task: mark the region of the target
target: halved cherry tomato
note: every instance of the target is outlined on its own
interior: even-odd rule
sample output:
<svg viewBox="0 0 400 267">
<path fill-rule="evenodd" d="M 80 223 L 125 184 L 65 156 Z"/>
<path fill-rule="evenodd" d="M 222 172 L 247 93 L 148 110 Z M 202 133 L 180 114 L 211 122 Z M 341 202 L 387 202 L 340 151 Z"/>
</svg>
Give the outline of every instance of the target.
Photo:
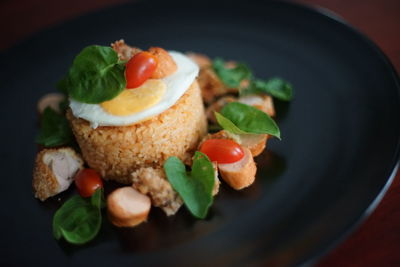
<svg viewBox="0 0 400 267">
<path fill-rule="evenodd" d="M 74 180 L 79 193 L 82 197 L 88 197 L 92 196 L 95 191 L 99 188 L 103 188 L 103 184 L 102 180 L 100 176 L 95 170 L 86 168 L 87 169 L 80 170 L 75 176 Z"/>
<path fill-rule="evenodd" d="M 200 151 L 208 156 L 211 161 L 215 161 L 218 163 L 232 163 L 236 162 L 240 160 L 244 157 L 244 152 L 240 145 L 233 141 L 228 139 L 208 139 L 200 146 Z"/>
<path fill-rule="evenodd" d="M 156 69 L 158 63 L 156 57 L 150 53 L 145 51 L 139 53 L 135 55 L 127 62 L 126 67 L 125 74 L 127 82 L 127 89 L 138 87 L 144 83 L 148 79 L 149 79 Z"/>
</svg>

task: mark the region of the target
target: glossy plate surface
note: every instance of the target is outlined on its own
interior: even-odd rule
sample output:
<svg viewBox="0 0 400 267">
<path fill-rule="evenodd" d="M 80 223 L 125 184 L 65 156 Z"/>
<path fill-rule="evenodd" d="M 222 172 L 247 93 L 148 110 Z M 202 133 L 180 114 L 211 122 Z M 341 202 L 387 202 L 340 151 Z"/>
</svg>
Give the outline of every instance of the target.
<svg viewBox="0 0 400 267">
<path fill-rule="evenodd" d="M 240 4 L 199 4 L 195 9 L 191 3 L 180 4 L 146 1 L 117 7 L 83 17 L 42 33 L 1 55 L 0 66 L 2 148 L 1 152 L 2 176 L 0 183 L 3 234 L 0 240 L 2 265 L 81 266 L 166 266 L 231 265 L 235 266 L 271 264 L 281 265 L 302 263 L 319 255 L 334 243 L 363 217 L 373 201 L 380 195 L 397 162 L 400 131 L 400 109 L 398 77 L 384 56 L 372 43 L 345 24 L 323 13 L 297 5 L 283 2 L 244 1 Z M 51 225 L 53 213 L 67 197 L 75 193 L 73 189 L 43 204 L 33 198 L 31 190 L 32 171 L 36 149 L 34 138 L 37 132 L 36 103 L 40 96 L 55 90 L 55 84 L 65 73 L 74 56 L 84 47 L 91 44 L 106 45 L 122 37 L 130 44 L 144 48 L 155 45 L 179 51 L 194 51 L 246 62 L 252 67 L 258 77 L 281 77 L 291 81 L 295 89 L 295 98 L 290 104 L 277 102 L 278 122 L 282 135 L 282 141 L 270 140 L 267 151 L 257 158 L 258 168 L 257 180 L 253 186 L 240 192 L 231 191 L 225 184 L 217 197 L 207 219 L 203 221 L 193 219 L 183 207 L 177 216 L 166 218 L 157 208 L 153 210 L 148 222 L 134 229 L 115 229 L 105 219 L 100 235 L 91 243 L 82 247 L 75 247 L 53 240 Z"/>
</svg>

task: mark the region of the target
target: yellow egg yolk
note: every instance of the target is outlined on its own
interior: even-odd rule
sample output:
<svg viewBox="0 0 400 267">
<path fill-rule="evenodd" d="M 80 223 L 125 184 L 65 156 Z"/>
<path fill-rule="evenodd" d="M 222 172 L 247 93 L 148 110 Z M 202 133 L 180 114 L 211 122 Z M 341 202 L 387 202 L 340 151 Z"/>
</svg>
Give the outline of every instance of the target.
<svg viewBox="0 0 400 267">
<path fill-rule="evenodd" d="M 166 89 L 166 83 L 159 79 L 148 79 L 144 84 L 139 87 L 132 89 L 127 89 L 125 90 L 112 100 L 106 101 L 100 104 L 103 109 L 107 112 L 113 115 L 122 116 L 130 115 L 151 107 L 157 104 L 165 93 Z"/>
</svg>

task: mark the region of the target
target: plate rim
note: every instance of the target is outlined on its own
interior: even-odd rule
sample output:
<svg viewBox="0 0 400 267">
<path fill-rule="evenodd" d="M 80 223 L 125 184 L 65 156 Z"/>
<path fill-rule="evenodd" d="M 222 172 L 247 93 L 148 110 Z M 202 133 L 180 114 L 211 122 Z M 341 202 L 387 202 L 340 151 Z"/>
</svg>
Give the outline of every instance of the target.
<svg viewBox="0 0 400 267">
<path fill-rule="evenodd" d="M 400 137 L 399 135 L 393 159 L 391 160 L 394 162 L 391 167 L 391 171 L 385 183 L 373 200 L 367 207 L 359 218 L 347 229 L 339 235 L 338 235 L 336 239 L 331 240 L 327 246 L 322 248 L 316 249 L 314 255 L 307 260 L 299 263 L 303 266 L 312 266 L 319 262 L 318 261 L 338 247 L 350 237 L 373 213 L 381 202 L 395 179 L 400 166 Z M 396 85 L 398 99 L 400 99 L 400 77 L 395 67 L 383 50 L 363 32 L 351 24 L 340 15 L 329 9 L 318 5 L 298 2 L 292 2 L 288 0 L 284 0 L 280 1 L 276 0 L 271 0 L 271 2 L 281 2 L 288 5 L 296 6 L 296 8 L 301 8 L 316 13 L 320 16 L 324 17 L 335 23 L 343 26 L 356 35 L 372 49 L 383 62 L 390 71 L 390 73 Z"/>
</svg>

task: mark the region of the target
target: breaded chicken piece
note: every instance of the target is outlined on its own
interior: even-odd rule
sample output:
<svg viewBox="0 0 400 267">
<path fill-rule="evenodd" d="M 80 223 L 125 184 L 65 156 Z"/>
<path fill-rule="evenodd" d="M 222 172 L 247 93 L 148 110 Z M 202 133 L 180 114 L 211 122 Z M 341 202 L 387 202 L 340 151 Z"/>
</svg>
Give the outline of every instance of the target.
<svg viewBox="0 0 400 267">
<path fill-rule="evenodd" d="M 189 52 L 185 54 L 196 63 L 200 67 L 200 71 L 198 76 L 198 80 L 202 93 L 203 100 L 208 104 L 212 103 L 217 97 L 226 94 L 228 91 L 228 89 L 214 71 L 212 67 L 212 62 L 210 58 L 206 55 L 192 52 Z"/>
<path fill-rule="evenodd" d="M 228 89 L 220 79 L 217 75 L 212 68 L 203 68 L 205 69 L 200 69 L 198 80 L 202 93 L 203 100 L 208 104 L 212 103 L 217 97 L 225 94 L 229 92 Z"/>
<path fill-rule="evenodd" d="M 76 173 L 83 168 L 84 161 L 80 155 L 75 152 L 72 148 L 67 147 L 63 148 L 44 149 L 37 155 L 35 165 L 33 172 L 33 180 L 32 184 L 34 189 L 35 197 L 43 201 L 50 197 L 66 190 L 71 184 Z"/>
<path fill-rule="evenodd" d="M 168 216 L 172 215 L 176 213 L 183 203 L 181 198 L 176 191 L 172 188 L 171 184 L 167 181 L 165 173 L 163 169 L 149 167 L 145 168 L 141 168 L 131 173 L 132 181 L 132 186 L 141 193 L 147 195 L 151 198 L 153 206 L 160 207 Z"/>
<path fill-rule="evenodd" d="M 205 102 L 210 105 L 219 97 L 229 93 L 237 93 L 241 88 L 245 88 L 249 86 L 250 81 L 247 79 L 242 80 L 237 88 L 228 88 L 218 76 L 214 70 L 212 64 L 212 60 L 207 56 L 203 54 L 189 52 L 185 54 L 196 63 L 200 68 L 200 70 L 198 78 L 199 84 L 202 90 L 202 95 Z M 237 66 L 237 62 L 233 61 L 229 61 L 225 62 L 225 68 L 234 68 Z"/>
<path fill-rule="evenodd" d="M 142 51 L 142 50 L 136 47 L 132 47 L 126 44 L 122 38 L 121 40 L 115 41 L 115 42 L 111 44 L 111 46 L 117 53 L 120 60 L 125 61 L 129 60 L 130 59 L 136 54 Z"/>
</svg>

